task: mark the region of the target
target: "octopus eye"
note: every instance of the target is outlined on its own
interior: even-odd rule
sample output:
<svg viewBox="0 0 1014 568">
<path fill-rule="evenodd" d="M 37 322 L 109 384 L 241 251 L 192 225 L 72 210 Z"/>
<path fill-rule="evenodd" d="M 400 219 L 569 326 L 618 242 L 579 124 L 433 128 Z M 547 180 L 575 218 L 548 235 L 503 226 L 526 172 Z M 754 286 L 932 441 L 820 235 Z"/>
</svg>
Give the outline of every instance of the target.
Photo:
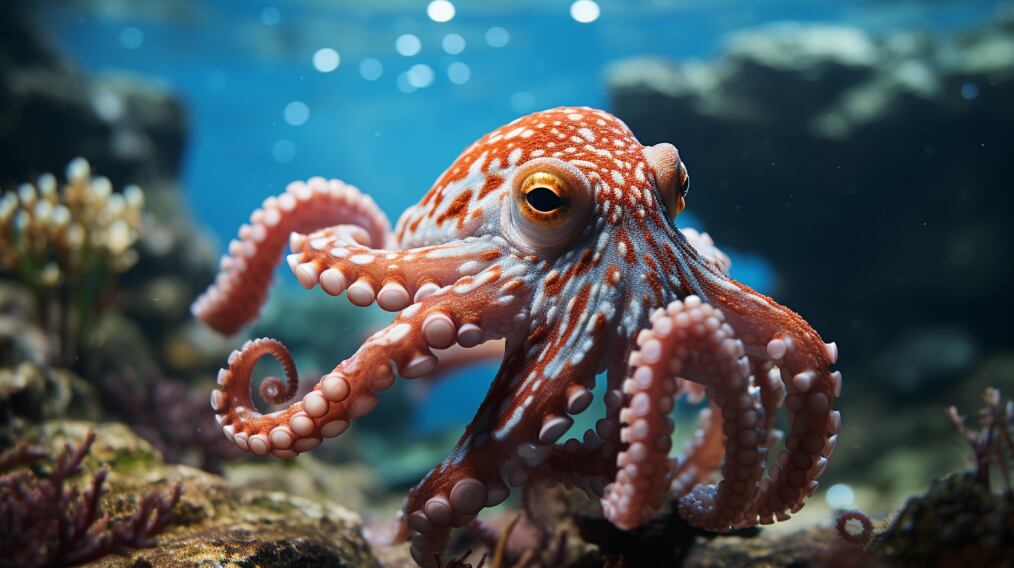
<svg viewBox="0 0 1014 568">
<path fill-rule="evenodd" d="M 533 254 L 549 254 L 557 251 L 576 236 L 587 223 L 593 204 L 593 195 L 590 183 L 580 169 L 559 159 L 539 157 L 519 166 L 512 179 L 511 205 L 504 209 L 505 219 L 505 233 L 515 244 Z"/>
<path fill-rule="evenodd" d="M 532 189 L 526 194 L 526 200 L 531 207 L 536 210 L 545 213 L 549 213 L 563 205 L 563 200 L 554 192 L 549 188 L 540 186 Z"/>
<path fill-rule="evenodd" d="M 540 171 L 529 174 L 523 181 L 520 192 L 524 202 L 521 206 L 522 213 L 532 221 L 546 223 L 554 223 L 563 220 L 569 205 L 569 199 L 570 189 L 566 181 L 554 173 Z"/>
</svg>

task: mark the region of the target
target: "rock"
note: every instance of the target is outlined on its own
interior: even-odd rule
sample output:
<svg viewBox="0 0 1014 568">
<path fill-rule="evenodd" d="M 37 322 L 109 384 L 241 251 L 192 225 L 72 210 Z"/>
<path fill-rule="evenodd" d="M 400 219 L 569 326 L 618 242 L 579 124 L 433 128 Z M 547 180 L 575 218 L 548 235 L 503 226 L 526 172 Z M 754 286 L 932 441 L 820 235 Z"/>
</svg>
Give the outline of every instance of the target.
<svg viewBox="0 0 1014 568">
<path fill-rule="evenodd" d="M 5 150 L 0 156 L 0 185 L 17 184 L 43 171 L 62 172 L 65 165 L 76 156 L 87 156 L 95 171 L 104 172 L 117 188 L 129 183 L 143 183 L 155 179 L 177 177 L 182 158 L 186 128 L 183 106 L 165 87 L 134 77 L 121 76 L 94 78 L 78 73 L 52 49 L 31 20 L 27 3 L 17 2 L 7 11 L 0 27 L 0 110 L 0 144 Z"/>
<path fill-rule="evenodd" d="M 872 549 L 890 566 L 1010 566 L 1014 561 L 1014 541 L 1010 537 L 1014 532 L 1014 495 L 1008 489 L 1003 495 L 994 495 L 977 480 L 974 473 L 963 473 L 945 477 L 935 481 L 927 493 L 910 499 L 883 533 L 878 535 Z"/>
<path fill-rule="evenodd" d="M 232 483 L 245 488 L 265 490 L 279 490 L 314 501 L 330 501 L 355 510 L 363 510 L 368 503 L 368 493 L 378 494 L 382 491 L 377 478 L 370 468 L 360 463 L 333 464 L 321 461 L 310 453 L 295 460 L 284 461 L 257 459 L 231 463 L 225 466 L 224 476 Z"/>
<path fill-rule="evenodd" d="M 995 302 L 1014 289 L 1009 211 L 1014 210 L 1014 182 L 1009 165 L 1014 146 L 1014 17 L 1008 14 L 989 24 L 950 36 L 914 32 L 875 37 L 852 27 L 781 24 L 735 35 L 720 56 L 706 63 L 637 59 L 617 63 L 607 74 L 615 111 L 647 145 L 666 140 L 678 146 L 693 179 L 687 210 L 702 219 L 719 244 L 761 254 L 771 261 L 780 277 L 774 294 L 842 346 L 844 364 L 849 353 L 876 354 L 895 335 L 929 326 L 964 329 L 984 352 L 1003 346 L 1014 311 L 1014 302 Z"/>
<path fill-rule="evenodd" d="M 771 527 L 758 527 L 727 534 L 708 533 L 690 526 L 674 511 L 672 500 L 667 500 L 660 514 L 646 524 L 629 531 L 618 529 L 604 518 L 597 503 L 578 491 L 539 488 L 527 498 L 528 508 L 534 515 L 534 522 L 551 530 L 548 540 L 539 537 L 530 518 L 514 529 L 506 544 L 509 565 L 525 554 L 534 554 L 534 564 L 541 566 L 681 566 L 687 568 L 721 568 L 759 566 L 833 566 L 848 568 L 871 565 L 861 549 L 845 544 L 833 527 L 833 516 L 829 513 L 810 523 L 792 522 Z M 467 549 L 477 550 L 476 543 L 452 543 L 451 558 Z M 480 554 L 472 554 L 473 565 Z"/>
<path fill-rule="evenodd" d="M 946 388 L 945 382 L 954 377 L 967 374 L 978 360 L 979 354 L 971 333 L 950 329 L 920 329 L 908 332 L 885 346 L 885 352 L 871 363 L 872 368 L 864 373 L 879 377 L 890 377 L 890 381 L 883 384 L 900 400 L 909 400 L 921 390 Z"/>
<path fill-rule="evenodd" d="M 308 566 L 370 567 L 379 565 L 362 535 L 362 525 L 359 515 L 326 499 L 307 499 L 283 493 L 241 488 L 220 477 L 187 466 L 163 464 L 159 453 L 121 424 L 100 424 L 85 422 L 61 421 L 44 424 L 25 439 L 57 452 L 67 442 L 79 444 L 89 430 L 95 430 L 97 438 L 85 463 L 85 474 L 90 475 L 102 466 L 109 467 L 108 492 L 102 497 L 103 509 L 115 516 L 130 511 L 137 495 L 150 490 L 166 492 L 177 482 L 182 483 L 183 493 L 170 525 L 155 537 L 155 547 L 125 551 L 123 555 L 108 555 L 89 565 L 107 567 L 171 566 Z"/>
<path fill-rule="evenodd" d="M 0 282 L 0 365 L 9 366 L 25 361 L 29 361 L 38 365 L 43 365 L 50 361 L 52 356 L 50 343 L 45 333 L 37 324 L 38 318 L 35 308 L 34 300 L 29 292 L 20 286 L 6 282 Z"/>
<path fill-rule="evenodd" d="M 26 361 L 16 367 L 0 369 L 0 447 L 7 447 L 33 424 L 64 417 L 95 420 L 100 416 L 102 410 L 96 391 L 91 385 L 70 371 L 40 367 Z"/>
</svg>

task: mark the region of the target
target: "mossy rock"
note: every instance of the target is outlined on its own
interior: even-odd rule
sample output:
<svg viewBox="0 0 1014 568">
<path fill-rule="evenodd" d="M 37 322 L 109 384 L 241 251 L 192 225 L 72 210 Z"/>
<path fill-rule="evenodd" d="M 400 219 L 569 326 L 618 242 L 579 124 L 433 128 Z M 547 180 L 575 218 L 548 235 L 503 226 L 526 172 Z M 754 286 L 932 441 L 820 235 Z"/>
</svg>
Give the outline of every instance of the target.
<svg viewBox="0 0 1014 568">
<path fill-rule="evenodd" d="M 362 534 L 362 521 L 358 514 L 326 499 L 310 500 L 285 493 L 244 489 L 223 478 L 188 466 L 165 464 L 157 451 L 123 424 L 60 421 L 45 423 L 25 437 L 25 441 L 40 445 L 57 456 L 66 442 L 77 447 L 91 429 L 97 433 L 96 440 L 83 465 L 85 471 L 76 482 L 83 485 L 102 466 L 110 469 L 102 509 L 114 518 L 131 514 L 140 497 L 151 490 L 167 495 L 178 482 L 184 490 L 168 527 L 155 537 L 155 547 L 130 550 L 121 555 L 108 555 L 90 565 L 106 567 L 185 566 L 271 567 L 304 566 L 371 567 L 380 565 Z"/>
<path fill-rule="evenodd" d="M 88 382 L 67 370 L 43 367 L 26 362 L 14 367 L 0 369 L 0 449 L 11 445 L 35 424 L 63 417 L 88 420 L 97 420 L 103 411 L 96 391 Z"/>
</svg>

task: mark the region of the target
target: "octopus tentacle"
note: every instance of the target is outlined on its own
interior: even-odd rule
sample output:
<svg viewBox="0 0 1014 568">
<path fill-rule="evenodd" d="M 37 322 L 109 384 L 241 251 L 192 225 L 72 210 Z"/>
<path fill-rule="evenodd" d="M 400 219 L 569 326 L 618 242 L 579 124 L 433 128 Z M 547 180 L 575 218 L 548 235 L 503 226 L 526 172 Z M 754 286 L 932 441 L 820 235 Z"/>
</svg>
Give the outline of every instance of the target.
<svg viewBox="0 0 1014 568">
<path fill-rule="evenodd" d="M 730 279 L 701 257 L 691 256 L 695 275 L 702 286 L 708 302 L 721 310 L 731 325 L 739 334 L 749 354 L 755 358 L 769 361 L 777 366 L 785 392 L 784 403 L 788 410 L 791 429 L 766 479 L 761 482 L 761 491 L 744 522 L 769 524 L 777 520 L 784 520 L 803 507 L 805 499 L 817 490 L 817 481 L 837 443 L 837 434 L 840 427 L 840 414 L 832 409 L 832 401 L 841 394 L 842 378 L 840 373 L 829 369 L 837 360 L 838 351 L 835 343 L 824 343 L 818 333 L 798 314 L 743 284 Z M 684 252 L 693 255 L 693 250 L 685 246 Z M 777 393 L 771 393 L 772 403 Z"/>
<path fill-rule="evenodd" d="M 700 232 L 693 228 L 686 227 L 680 229 L 688 242 L 702 258 L 718 270 L 724 274 L 728 274 L 731 264 L 730 258 L 720 249 L 715 244 L 711 236 L 706 232 Z"/>
<path fill-rule="evenodd" d="M 627 373 L 627 356 L 616 359 L 607 371 L 607 386 L 604 398 L 606 412 L 604 417 L 596 421 L 592 429 L 587 429 L 583 434 L 554 445 L 544 462 L 537 468 L 530 471 L 529 481 L 533 483 L 548 482 L 559 482 L 570 488 L 575 487 L 580 489 L 591 499 L 599 500 L 605 495 L 605 486 L 615 478 L 617 453 L 621 445 L 619 416 L 623 403 L 622 385 Z M 567 414 L 577 415 L 586 411 L 593 398 L 591 390 L 595 386 L 593 377 L 588 384 L 574 384 L 567 388 Z"/>
<path fill-rule="evenodd" d="M 517 302 L 497 304 L 501 287 L 508 281 L 500 267 L 494 266 L 477 276 L 463 278 L 452 287 L 443 288 L 405 310 L 390 325 L 371 336 L 353 356 L 339 364 L 299 401 L 286 409 L 267 414 L 258 412 L 250 396 L 252 370 L 257 360 L 264 355 L 272 355 L 282 362 L 288 381 L 287 394 L 295 391 L 295 369 L 287 350 L 276 340 L 259 340 L 249 343 L 230 358 L 229 368 L 219 372 L 220 388 L 212 393 L 212 405 L 227 436 L 240 448 L 258 455 L 270 453 L 280 457 L 289 457 L 316 448 L 323 439 L 344 433 L 351 421 L 369 413 L 377 403 L 377 394 L 393 384 L 395 366 L 402 377 L 413 378 L 425 375 L 436 369 L 438 361 L 432 350 L 447 348 L 456 342 L 460 345 L 475 345 L 488 338 L 495 338 L 511 326 L 518 311 Z M 491 310 L 491 304 L 501 308 Z M 280 402 L 274 396 L 271 402 Z"/>
<path fill-rule="evenodd" d="M 623 385 L 629 402 L 621 414 L 623 440 L 630 444 L 618 457 L 618 474 L 602 503 L 607 517 L 623 529 L 637 526 L 654 514 L 671 484 L 668 454 L 671 444 L 672 421 L 668 418 L 677 388 L 676 378 L 695 354 L 697 364 L 709 378 L 708 397 L 720 408 L 726 440 L 726 458 L 722 471 L 724 479 L 717 487 L 700 485 L 680 500 L 680 512 L 691 524 L 713 530 L 726 530 L 736 523 L 744 507 L 751 502 L 763 471 L 766 452 L 763 446 L 763 410 L 742 345 L 720 312 L 693 295 L 653 313 L 651 328 L 638 335 L 639 350 L 630 357 L 634 372 Z"/>
<path fill-rule="evenodd" d="M 398 311 L 423 298 L 440 288 L 454 283 L 464 276 L 475 275 L 503 257 L 510 248 L 501 237 L 468 238 L 443 244 L 403 250 L 386 250 L 371 248 L 352 239 L 340 228 L 327 228 L 308 235 L 294 235 L 291 242 L 293 253 L 286 259 L 302 286 L 311 288 L 318 284 L 328 294 L 339 295 L 345 291 L 352 304 L 365 307 L 375 301 L 383 310 Z"/>
<path fill-rule="evenodd" d="M 600 364 L 598 358 L 574 356 L 581 351 L 581 342 L 568 342 L 571 331 L 542 338 L 535 343 L 558 353 L 556 360 L 528 356 L 534 346 L 529 338 L 508 338 L 508 354 L 479 411 L 450 455 L 413 489 L 403 508 L 397 534 L 400 539 L 412 533 L 412 556 L 423 566 L 432 566 L 432 554 L 441 552 L 451 527 L 463 526 L 483 508 L 497 505 L 509 496 L 509 488 L 528 484 L 572 424 L 569 410 L 573 410 L 574 394 L 592 384 Z M 603 424 L 603 432 L 610 438 L 610 424 Z M 567 361 L 558 368 L 546 367 L 560 361 Z M 590 333 L 594 339 L 601 329 Z"/>
<path fill-rule="evenodd" d="M 266 299 L 275 268 L 293 231 L 311 231 L 333 225 L 353 225 L 358 228 L 347 233 L 377 246 L 385 246 L 392 240 L 390 222 L 373 200 L 354 187 L 339 181 L 316 177 L 304 182 L 292 182 L 280 196 L 268 198 L 251 216 L 250 223 L 239 228 L 239 238 L 230 242 L 227 253 L 221 260 L 219 273 L 214 284 L 194 302 L 191 309 L 194 315 L 219 332 L 230 335 L 255 319 Z"/>
<path fill-rule="evenodd" d="M 698 423 L 693 438 L 687 442 L 673 466 L 671 474 L 670 494 L 677 498 L 681 498 L 687 494 L 698 484 L 706 482 L 713 473 L 720 468 L 725 452 L 724 448 L 725 438 L 720 407 L 711 402 L 709 407 L 701 411 L 698 417 Z M 684 380 L 684 385 L 693 383 Z"/>
</svg>

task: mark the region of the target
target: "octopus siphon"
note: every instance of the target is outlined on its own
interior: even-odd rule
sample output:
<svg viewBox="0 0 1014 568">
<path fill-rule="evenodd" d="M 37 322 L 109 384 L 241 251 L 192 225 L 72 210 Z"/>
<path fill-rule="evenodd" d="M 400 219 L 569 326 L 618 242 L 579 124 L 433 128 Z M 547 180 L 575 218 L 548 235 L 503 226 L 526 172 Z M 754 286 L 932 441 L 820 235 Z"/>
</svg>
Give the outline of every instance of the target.
<svg viewBox="0 0 1014 568">
<path fill-rule="evenodd" d="M 679 514 L 692 525 L 711 531 L 725 531 L 788 519 L 812 495 L 837 443 L 841 415 L 831 407 L 841 390 L 841 373 L 830 371 L 838 352 L 796 313 L 728 276 L 729 260 L 704 233 L 675 227 L 689 187 L 688 171 L 672 144 L 642 146 L 623 122 L 601 109 L 566 107 L 531 113 L 489 133 L 467 148 L 418 202 L 403 213 L 394 229 L 374 201 L 351 185 L 321 178 L 292 183 L 280 196 L 268 198 L 230 244 L 215 283 L 193 304 L 194 315 L 219 332 L 231 335 L 256 319 L 286 245 L 292 249 L 286 260 L 300 283 L 364 306 L 374 303 L 398 316 L 287 408 L 270 413 L 258 411 L 251 390 L 253 366 L 266 354 L 278 360 L 286 377 L 264 379 L 258 392 L 268 402 L 279 405 L 297 396 L 298 378 L 290 352 L 276 339 L 253 339 L 231 355 L 210 400 L 225 436 L 246 452 L 288 458 L 313 449 L 371 411 L 397 376 L 413 379 L 439 373 L 437 355 L 447 348 L 474 348 L 485 342 L 504 339 L 503 361 L 480 408 L 451 453 L 411 491 L 398 518 L 394 538 L 411 541 L 411 554 L 421 566 L 435 565 L 452 529 L 469 523 L 482 509 L 504 502 L 511 489 L 542 481 L 576 486 L 601 503 L 605 516 L 619 528 L 630 529 L 650 520 L 668 494 L 677 499 Z M 674 425 L 669 415 L 677 398 L 704 399 L 708 398 L 696 434 L 678 457 L 670 457 Z M 582 435 L 563 440 L 577 415 L 590 408 L 597 376 L 604 380 L 604 416 Z M 781 405 L 787 407 L 789 429 L 781 442 L 773 423 Z"/>
</svg>

